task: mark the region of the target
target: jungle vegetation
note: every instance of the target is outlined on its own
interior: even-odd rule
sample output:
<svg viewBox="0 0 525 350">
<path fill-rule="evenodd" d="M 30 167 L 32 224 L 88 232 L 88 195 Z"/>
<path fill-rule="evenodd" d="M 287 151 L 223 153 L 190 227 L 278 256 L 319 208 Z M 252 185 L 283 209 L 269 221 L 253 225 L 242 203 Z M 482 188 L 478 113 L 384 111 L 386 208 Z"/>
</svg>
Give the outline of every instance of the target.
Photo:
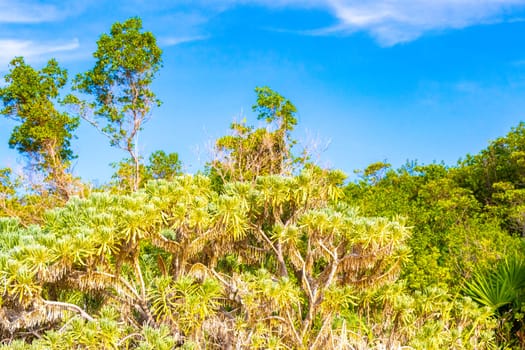
<svg viewBox="0 0 525 350">
<path fill-rule="evenodd" d="M 333 349 L 519 349 L 525 347 L 525 266 L 523 237 L 525 233 L 525 123 L 521 123 L 474 155 L 467 155 L 455 165 L 408 163 L 397 169 L 384 162 L 372 163 L 351 182 L 343 172 L 316 166 L 293 138 L 297 109 L 292 102 L 266 86 L 256 88 L 253 110 L 260 127 L 244 121 L 231 124 L 231 133 L 215 141 L 215 157 L 197 175 L 184 174 L 177 154 L 160 150 L 150 155 L 146 164 L 137 150 L 138 134 L 160 104 L 150 86 L 163 61 L 153 33 L 144 32 L 139 17 L 116 24 L 98 40 L 94 68 L 73 78 L 73 91 L 63 92 L 69 74 L 52 59 L 40 71 L 28 65 L 21 56 L 13 59 L 0 94 L 2 115 L 17 121 L 8 144 L 27 159 L 27 176 L 18 176 L 9 168 L 0 169 L 0 349 Z M 130 156 L 114 165 L 115 173 L 110 183 L 94 188 L 73 175 L 70 168 L 75 131 L 83 119 L 109 138 L 109 145 L 125 150 Z"/>
</svg>

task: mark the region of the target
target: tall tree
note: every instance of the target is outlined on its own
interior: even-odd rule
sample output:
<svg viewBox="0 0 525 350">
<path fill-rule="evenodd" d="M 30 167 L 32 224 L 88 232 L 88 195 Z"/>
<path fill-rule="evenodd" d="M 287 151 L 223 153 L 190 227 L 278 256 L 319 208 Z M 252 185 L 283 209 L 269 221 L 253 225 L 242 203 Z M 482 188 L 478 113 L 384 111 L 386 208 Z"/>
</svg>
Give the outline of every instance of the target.
<svg viewBox="0 0 525 350">
<path fill-rule="evenodd" d="M 231 128 L 233 134 L 218 139 L 216 143 L 216 149 L 219 156 L 217 160 L 213 162 L 212 170 L 226 180 L 251 180 L 261 175 L 289 174 L 290 166 L 294 160 L 291 153 L 291 148 L 295 143 L 290 134 L 297 123 L 295 116 L 296 108 L 290 101 L 268 87 L 259 87 L 255 89 L 257 96 L 256 104 L 252 108 L 257 114 L 257 119 L 266 121 L 266 127 L 257 128 L 247 125 L 244 121 L 240 123 L 232 123 Z"/>
<path fill-rule="evenodd" d="M 64 198 L 68 198 L 73 190 L 73 180 L 68 171 L 71 160 L 75 158 L 70 146 L 70 142 L 73 137 L 73 133 L 79 124 L 79 119 L 57 109 L 57 104 L 62 103 L 59 99 L 59 91 L 67 83 L 67 71 L 60 68 L 56 60 L 50 60 L 45 67 L 40 70 L 36 70 L 26 63 L 22 57 L 17 57 L 11 61 L 9 73 L 5 76 L 6 86 L 0 89 L 0 97 L 3 103 L 3 108 L 0 113 L 18 122 L 13 131 L 9 140 L 10 147 L 14 148 L 27 157 L 31 165 L 43 174 L 51 190 Z"/>
<path fill-rule="evenodd" d="M 94 114 L 88 113 L 82 113 L 84 118 L 110 139 L 111 146 L 117 147 L 129 153 L 134 165 L 134 172 L 133 189 L 137 190 L 140 183 L 140 157 L 138 144 L 140 131 L 151 116 L 151 108 L 160 103 L 150 86 L 156 74 L 162 63 L 161 57 L 162 51 L 157 45 L 155 36 L 150 32 L 142 32 L 142 19 L 134 17 L 129 19 L 122 23 L 117 22 L 113 25 L 109 34 L 103 34 L 97 42 L 98 49 L 93 55 L 97 60 L 94 67 L 89 71 L 76 77 L 74 84 L 74 89 L 93 96 L 95 100 L 87 105 Z M 104 121 L 102 126 L 98 121 Z"/>
</svg>

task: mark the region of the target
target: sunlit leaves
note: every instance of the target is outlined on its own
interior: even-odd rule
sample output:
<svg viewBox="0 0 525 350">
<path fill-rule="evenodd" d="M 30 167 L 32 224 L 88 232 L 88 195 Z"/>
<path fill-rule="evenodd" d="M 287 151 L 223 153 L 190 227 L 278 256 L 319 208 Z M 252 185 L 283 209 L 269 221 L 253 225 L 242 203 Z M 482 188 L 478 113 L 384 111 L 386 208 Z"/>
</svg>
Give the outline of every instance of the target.
<svg viewBox="0 0 525 350">
<path fill-rule="evenodd" d="M 142 339 L 139 343 L 137 349 L 140 350 L 170 350 L 174 348 L 177 343 L 177 341 L 172 335 L 168 327 L 164 326 L 157 328 L 153 328 L 149 326 L 145 326 L 143 329 Z"/>
<path fill-rule="evenodd" d="M 253 181 L 257 176 L 268 175 L 280 175 L 289 174 L 296 159 L 292 155 L 291 149 L 295 142 L 291 138 L 290 133 L 297 123 L 295 116 L 296 108 L 289 100 L 267 87 L 257 87 L 255 91 L 258 99 L 252 109 L 258 114 L 258 119 L 266 121 L 266 127 L 257 128 L 247 125 L 245 120 L 231 125 L 232 135 L 221 137 L 216 142 L 216 148 L 217 154 L 216 158 L 212 163 L 212 173 L 222 178 L 222 182 L 233 181 Z"/>
<path fill-rule="evenodd" d="M 350 308 L 351 306 L 356 305 L 357 296 L 352 287 L 348 286 L 344 286 L 340 287 L 338 286 L 332 285 L 323 292 L 325 293 L 320 309 L 322 314 L 329 314 Z"/>
<path fill-rule="evenodd" d="M 248 224 L 246 219 L 246 212 L 243 208 L 243 200 L 235 197 L 227 196 L 224 195 L 219 197 L 217 204 L 217 214 L 216 218 L 219 229 L 224 231 L 227 235 L 231 235 L 234 240 L 239 240 L 244 237 L 248 228 Z"/>
<path fill-rule="evenodd" d="M 164 277 L 156 279 L 150 293 L 150 298 L 152 305 L 152 310 L 159 321 L 166 322 L 176 329 L 180 329 L 187 334 L 195 331 L 202 326 L 202 322 L 216 313 L 220 304 L 219 299 L 221 296 L 221 287 L 214 279 L 206 279 L 200 282 L 188 276 L 184 276 L 174 281 L 169 277 Z"/>
<path fill-rule="evenodd" d="M 161 105 L 150 87 L 157 72 L 162 65 L 161 50 L 157 45 L 155 36 L 150 32 L 143 32 L 141 18 L 133 17 L 121 23 L 117 22 L 112 25 L 110 33 L 101 35 L 97 43 L 97 50 L 93 55 L 96 60 L 95 66 L 89 71 L 83 74 L 79 74 L 74 81 L 74 88 L 79 91 L 93 96 L 94 101 L 88 104 L 82 102 L 77 99 L 72 102 L 91 109 L 97 118 L 93 119 L 87 112 L 82 116 L 109 138 L 111 146 L 118 147 L 128 152 L 132 160 L 133 166 L 133 175 L 132 190 L 138 190 L 140 182 L 140 156 L 137 149 L 138 135 L 144 124 L 149 120 L 151 107 Z M 99 120 L 104 120 L 101 126 Z"/>
<path fill-rule="evenodd" d="M 8 296 L 12 298 L 23 307 L 27 306 L 32 302 L 34 298 L 40 295 L 41 287 L 34 279 L 35 273 L 27 266 L 16 261 L 12 261 L 7 264 L 5 274 L 6 291 Z"/>
<path fill-rule="evenodd" d="M 63 198 L 67 199 L 73 192 L 73 178 L 67 172 L 71 160 L 75 158 L 70 143 L 74 132 L 79 125 L 79 119 L 61 111 L 58 107 L 59 90 L 63 88 L 67 81 L 67 71 L 59 67 L 56 60 L 51 59 L 44 68 L 38 71 L 25 63 L 23 57 L 16 57 L 11 61 L 9 73 L 5 77 L 7 85 L 0 89 L 0 98 L 4 108 L 0 110 L 0 113 L 19 122 L 13 130 L 9 142 L 10 147 L 15 148 L 22 154 L 28 158 L 29 164 L 43 174 L 48 181 L 49 189 Z"/>
<path fill-rule="evenodd" d="M 495 312 L 500 310 L 503 306 L 511 304 L 515 307 L 520 307 L 521 303 L 525 302 L 525 262 L 517 257 L 512 257 L 501 262 L 493 271 L 477 271 L 471 280 L 466 282 L 466 292 L 475 300 L 481 304 L 492 308 Z"/>
<path fill-rule="evenodd" d="M 59 296 L 68 302 L 67 311 L 83 312 L 79 304 L 94 312 L 105 304 L 119 308 L 123 322 L 145 322 L 169 327 L 171 339 L 183 339 L 188 346 L 210 339 L 221 344 L 232 337 L 244 344 L 278 348 L 299 347 L 336 336 L 329 332 L 332 324 L 355 305 L 355 286 L 379 285 L 378 280 L 390 281 L 396 276 L 408 230 L 401 219 L 395 221 L 379 218 L 364 218 L 340 202 L 342 174 L 312 168 L 297 176 L 268 175 L 249 182 L 232 182 L 224 185 L 220 194 L 214 191 L 210 179 L 203 176 L 176 176 L 171 181 L 159 180 L 148 183 L 143 190 L 128 195 L 99 193 L 84 199 L 73 199 L 65 207 L 46 213 L 44 228 L 39 232 L 12 227 L 6 222 L 6 230 L 18 232 L 6 247 L 10 257 L 26 262 L 29 275 L 14 276 L 9 273 L 8 259 L 0 260 L 3 281 L 8 285 L 17 285 L 16 294 L 3 294 L 9 300 L 26 300 L 26 306 L 43 298 L 49 288 L 72 290 Z M 90 321 L 85 333 L 70 339 L 75 344 L 92 344 L 98 341 L 112 348 L 119 337 L 99 334 L 111 330 L 115 324 L 100 317 L 91 325 L 92 316 L 83 316 Z M 147 348 L 144 334 L 139 332 L 129 338 L 115 331 L 130 345 Z M 244 318 L 245 326 L 254 331 L 234 333 L 239 318 Z M 80 323 L 72 322 L 70 332 L 74 334 Z M 218 334 L 220 327 L 227 327 L 228 331 Z M 45 341 L 53 341 L 52 333 Z"/>
</svg>

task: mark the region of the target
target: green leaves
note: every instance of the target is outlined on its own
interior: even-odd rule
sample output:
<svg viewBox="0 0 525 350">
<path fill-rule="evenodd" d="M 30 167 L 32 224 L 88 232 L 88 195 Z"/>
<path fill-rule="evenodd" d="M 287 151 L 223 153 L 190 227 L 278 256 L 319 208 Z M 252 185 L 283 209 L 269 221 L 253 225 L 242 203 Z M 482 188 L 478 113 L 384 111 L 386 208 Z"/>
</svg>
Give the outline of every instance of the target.
<svg viewBox="0 0 525 350">
<path fill-rule="evenodd" d="M 58 107 L 59 92 L 67 82 L 67 71 L 60 68 L 54 59 L 50 60 L 45 67 L 38 71 L 26 64 L 22 57 L 17 57 L 10 63 L 10 72 L 5 76 L 6 86 L 0 89 L 0 98 L 3 104 L 0 114 L 13 119 L 19 123 L 14 128 L 9 141 L 10 147 L 15 149 L 28 158 L 29 164 L 44 174 L 50 185 L 52 191 L 57 192 L 62 198 L 68 198 L 72 191 L 72 179 L 67 172 L 71 160 L 75 158 L 70 143 L 76 129 L 79 125 L 79 119 L 61 111 Z"/>
<path fill-rule="evenodd" d="M 512 256 L 500 262 L 492 269 L 484 270 L 480 269 L 475 272 L 470 280 L 465 281 L 464 292 L 479 304 L 488 308 L 499 324 L 495 331 L 500 345 L 515 345 L 523 348 L 523 339 L 518 336 L 525 329 L 525 325 L 523 319 L 523 307 L 525 304 L 525 261 L 520 257 L 516 256 Z"/>
<path fill-rule="evenodd" d="M 292 131 L 297 122 L 295 115 L 297 111 L 296 107 L 288 100 L 268 87 L 257 87 L 255 91 L 257 95 L 257 99 L 256 103 L 252 108 L 258 115 L 259 120 L 263 119 L 269 124 L 276 121 L 278 122 L 278 128 L 287 132 Z"/>
<path fill-rule="evenodd" d="M 18 336 L 33 341 L 25 348 L 105 348 L 170 349 L 175 347 L 258 348 L 382 347 L 447 348 L 489 348 L 495 337 L 522 345 L 525 286 L 525 267 L 521 255 L 505 260 L 494 269 L 485 268 L 521 246 L 521 239 L 507 235 L 498 225 L 518 234 L 525 232 L 525 171 L 524 123 L 477 155 L 469 157 L 455 169 L 439 164 L 420 166 L 414 163 L 395 170 L 382 161 L 366 167 L 359 181 L 345 186 L 346 176 L 341 171 L 321 169 L 292 154 L 297 109 L 289 100 L 267 87 L 255 88 L 256 100 L 253 110 L 263 126 L 249 126 L 245 119 L 231 125 L 232 134 L 216 140 L 217 157 L 211 165 L 210 175 L 182 175 L 178 154 L 156 151 L 144 165 L 138 150 L 138 136 L 159 101 L 150 87 L 163 62 L 154 35 L 143 31 L 141 19 L 133 18 L 115 25 L 98 39 L 93 69 L 76 77 L 73 88 L 91 98 L 87 103 L 72 94 L 61 100 L 60 91 L 67 83 L 67 73 L 52 59 L 39 71 L 17 58 L 13 60 L 0 93 L 3 115 L 17 121 L 9 142 L 48 178 L 49 188 L 70 201 L 62 207 L 45 213 L 42 226 L 23 227 L 18 220 L 0 219 L 0 336 L 8 342 Z M 74 155 L 69 146 L 79 122 L 58 106 L 65 103 L 78 105 L 81 116 L 108 137 L 110 144 L 128 152 L 130 157 L 117 164 L 117 189 L 80 198 L 71 195 L 74 182 L 67 170 Z M 27 195 L 17 204 L 18 188 L 10 169 L 1 169 L 0 178 L 2 213 L 40 217 L 47 196 Z M 471 276 L 463 292 L 472 297 L 454 296 L 462 276 Z M 12 348 L 24 348 L 24 342 L 11 342 Z"/>
<path fill-rule="evenodd" d="M 243 199 L 225 195 L 221 195 L 217 203 L 217 213 L 216 218 L 218 227 L 217 229 L 232 237 L 235 242 L 245 237 L 249 226 L 247 221 L 245 205 L 243 205 Z"/>
<path fill-rule="evenodd" d="M 96 99 L 95 105 L 97 115 L 107 118 L 109 131 L 114 137 L 117 145 L 125 135 L 119 133 L 125 130 L 119 125 L 128 113 L 138 113 L 146 116 L 152 104 L 159 104 L 149 86 L 161 65 L 161 50 L 157 46 L 155 37 L 149 32 L 142 32 L 142 21 L 138 17 L 128 19 L 124 23 L 117 22 L 113 25 L 109 34 L 102 34 L 97 43 L 98 49 L 93 55 L 97 60 L 93 69 L 83 75 L 76 76 L 75 87 L 80 91 L 93 95 Z"/>
<path fill-rule="evenodd" d="M 258 119 L 263 119 L 267 123 L 266 127 L 257 128 L 247 125 L 245 120 L 240 123 L 232 123 L 231 128 L 233 135 L 224 136 L 216 141 L 217 156 L 211 165 L 214 172 L 224 180 L 242 181 L 246 180 L 250 181 L 261 175 L 283 175 L 291 173 L 295 160 L 291 153 L 291 148 L 296 142 L 290 138 L 290 134 L 297 122 L 295 117 L 296 109 L 292 103 L 276 92 L 267 87 L 259 87 L 255 89 L 257 96 L 257 102 L 252 108 L 258 115 Z"/>
<path fill-rule="evenodd" d="M 159 278 L 154 281 L 154 285 L 150 292 L 150 298 L 152 305 L 152 311 L 159 321 L 167 322 L 173 327 L 180 329 L 187 334 L 194 332 L 201 327 L 203 322 L 215 314 L 220 306 L 219 299 L 222 295 L 222 289 L 220 285 L 217 281 L 208 278 L 200 282 L 189 276 L 184 276 L 174 281 L 168 277 Z"/>
<path fill-rule="evenodd" d="M 144 125 L 150 118 L 151 107 L 161 105 L 150 87 L 157 72 L 162 65 L 161 50 L 157 45 L 156 40 L 152 33 L 142 31 L 142 22 L 140 18 L 135 17 L 129 19 L 122 23 L 117 22 L 113 25 L 109 34 L 102 34 L 97 43 L 97 50 L 93 55 L 96 60 L 95 66 L 89 71 L 76 77 L 74 81 L 74 89 L 83 93 L 91 95 L 94 99 L 91 103 L 87 104 L 94 113 L 95 119 L 86 113 L 81 116 L 109 138 L 111 146 L 120 148 L 128 152 L 133 162 L 133 182 L 131 187 L 134 191 L 138 190 L 140 183 L 140 156 L 138 150 L 138 136 Z M 81 105 L 87 105 L 80 101 L 75 101 Z M 104 121 L 102 125 L 98 124 L 100 120 Z"/>
<path fill-rule="evenodd" d="M 525 302 L 525 262 L 516 256 L 503 260 L 493 271 L 478 271 L 474 274 L 472 279 L 466 282 L 466 293 L 479 303 L 490 308 L 496 312 L 506 305 L 511 305 L 514 307 L 519 307 L 521 303 Z"/>
</svg>

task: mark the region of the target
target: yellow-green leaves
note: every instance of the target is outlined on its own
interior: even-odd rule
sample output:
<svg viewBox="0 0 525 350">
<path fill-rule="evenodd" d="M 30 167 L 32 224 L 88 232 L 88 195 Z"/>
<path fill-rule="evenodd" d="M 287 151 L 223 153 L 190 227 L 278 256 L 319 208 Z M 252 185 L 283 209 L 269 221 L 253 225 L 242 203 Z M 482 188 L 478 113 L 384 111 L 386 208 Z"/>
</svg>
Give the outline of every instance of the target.
<svg viewBox="0 0 525 350">
<path fill-rule="evenodd" d="M 152 305 L 152 310 L 157 320 L 165 322 L 175 329 L 179 329 L 188 334 L 192 333 L 198 330 L 206 319 L 212 317 L 217 312 L 220 305 L 219 301 L 222 291 L 220 284 L 215 280 L 207 278 L 200 282 L 189 276 L 183 276 L 176 280 L 169 277 L 162 277 L 155 280 L 149 295 Z"/>
<path fill-rule="evenodd" d="M 248 227 L 248 225 L 245 206 L 242 199 L 237 197 L 223 195 L 220 196 L 216 205 L 217 210 L 216 219 L 216 223 L 217 227 L 214 229 L 221 231 L 225 234 L 232 237 L 235 242 L 245 237 Z"/>
<path fill-rule="evenodd" d="M 151 181 L 143 189 L 128 195 L 96 193 L 84 199 L 74 198 L 63 208 L 47 212 L 43 229 L 21 229 L 15 222 L 0 221 L 0 228 L 10 234 L 0 235 L 0 242 L 4 242 L 0 264 L 0 279 L 3 283 L 2 303 L 18 303 L 26 309 L 43 302 L 57 320 L 66 311 L 72 311 L 89 321 L 81 336 L 76 328 L 82 324 L 73 320 L 68 331 L 74 335 L 69 344 L 86 344 L 86 348 L 98 341 L 111 349 L 117 344 L 149 348 L 155 344 L 172 344 L 172 339 L 183 339 L 186 345 L 211 341 L 221 345 L 235 341 L 238 345 L 280 348 L 299 348 L 336 338 L 334 334 L 344 334 L 343 330 L 330 331 L 355 305 L 358 288 L 383 283 L 396 277 L 401 262 L 408 231 L 401 219 L 364 218 L 340 202 L 342 173 L 312 168 L 297 176 L 268 175 L 251 181 L 226 183 L 220 193 L 214 192 L 210 178 L 203 176 L 176 176 L 170 181 Z M 120 321 L 137 329 L 129 339 L 114 320 L 95 314 L 103 305 L 109 305 L 120 310 Z M 144 322 L 159 327 L 148 341 Z M 159 338 L 166 329 L 172 337 L 164 342 Z M 56 341 L 51 333 L 44 342 Z"/>
<path fill-rule="evenodd" d="M 257 128 L 247 125 L 245 119 L 240 123 L 232 123 L 231 128 L 233 134 L 219 138 L 216 142 L 217 157 L 212 163 L 212 172 L 222 178 L 223 183 L 230 181 L 253 181 L 257 176 L 270 175 L 283 175 L 291 173 L 294 163 L 297 159 L 292 156 L 291 148 L 296 143 L 291 138 L 290 134 L 297 122 L 295 116 L 296 108 L 289 100 L 267 87 L 260 87 L 255 89 L 257 96 L 257 102 L 252 108 L 258 115 L 258 119 L 266 121 L 266 127 Z"/>
<path fill-rule="evenodd" d="M 35 275 L 35 272 L 31 271 L 30 267 L 18 261 L 9 261 L 4 272 L 5 276 L 5 287 L 7 296 L 13 298 L 17 303 L 23 307 L 27 306 L 34 301 L 33 300 L 39 296 L 42 288 L 40 284 L 34 279 Z"/>
</svg>

